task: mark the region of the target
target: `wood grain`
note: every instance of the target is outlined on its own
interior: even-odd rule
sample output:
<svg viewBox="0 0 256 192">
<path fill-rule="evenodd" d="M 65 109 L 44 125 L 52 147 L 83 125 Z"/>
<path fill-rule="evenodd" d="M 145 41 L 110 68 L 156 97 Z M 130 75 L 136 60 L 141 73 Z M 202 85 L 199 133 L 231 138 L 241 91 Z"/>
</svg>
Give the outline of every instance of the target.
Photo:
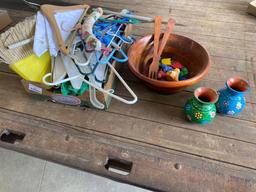
<svg viewBox="0 0 256 192">
<path fill-rule="evenodd" d="M 9 149 L 43 158 L 82 170 L 84 170 L 107 177 L 155 190 L 168 191 L 216 191 L 233 191 L 242 192 L 246 191 L 251 192 L 255 191 L 255 171 L 248 169 L 226 164 L 218 161 L 208 160 L 174 151 L 135 142 L 132 143 L 125 139 L 109 136 L 91 131 L 82 131 L 77 127 L 65 125 L 48 120 L 38 118 L 6 110 L 0 109 L 0 132 L 7 128 L 19 132 L 26 133 L 24 140 L 15 144 L 11 144 L 0 142 L 0 146 Z M 134 163 L 131 172 L 128 176 L 123 176 L 109 172 L 104 167 L 108 158 L 116 158 Z M 75 148 L 70 146 L 76 146 Z"/>
<path fill-rule="evenodd" d="M 252 153 L 255 149 L 255 135 L 252 139 L 252 143 L 248 143 L 248 140 L 239 141 L 243 136 L 241 132 L 238 132 L 237 139 L 232 139 L 233 135 L 220 136 L 208 134 L 193 130 L 194 127 L 200 127 L 184 121 L 183 109 L 145 101 L 141 101 L 137 104 L 133 106 L 127 106 L 114 100 L 109 112 L 99 111 L 88 109 L 84 112 L 77 108 L 56 104 L 46 101 L 31 99 L 18 84 L 19 80 L 16 76 L 10 75 L 1 75 L 0 80 L 4 85 L 8 82 L 8 88 L 0 87 L 0 93 L 3 98 L 0 101 L 0 107 L 10 110 L 15 110 L 15 111 L 76 126 L 121 137 L 163 147 L 211 159 L 216 159 L 233 164 L 256 169 L 256 153 Z M 256 123 L 232 119 L 226 123 L 228 119 L 223 117 L 218 117 L 215 122 L 203 128 L 206 129 L 224 129 L 227 131 L 233 131 L 237 128 L 244 130 L 248 130 L 255 131 Z M 249 135 L 253 136 L 251 131 Z"/>
<path fill-rule="evenodd" d="M 124 8 L 132 10 L 137 14 L 148 16 L 162 15 L 166 22 L 171 15 L 177 22 L 174 32 L 189 37 L 199 42 L 209 51 L 213 63 L 210 72 L 202 82 L 175 95 L 160 95 L 149 90 L 135 78 L 124 63 L 121 73 L 138 96 L 140 101 L 135 105 L 129 107 L 114 100 L 108 111 L 100 111 L 92 109 L 82 109 L 52 103 L 43 98 L 28 95 L 22 88 L 19 77 L 9 70 L 7 66 L 0 65 L 0 131 L 7 128 L 27 133 L 24 141 L 15 145 L 10 145 L 0 141 L 0 146 L 32 155 L 122 181 L 156 190 L 169 191 L 242 191 L 255 191 L 256 181 L 256 96 L 256 60 L 255 56 L 256 46 L 256 18 L 246 14 L 248 0 L 215 0 L 211 1 L 203 0 L 133 0 L 129 1 L 123 0 L 118 1 L 114 0 L 89 0 L 85 3 L 119 11 Z M 230 76 L 238 76 L 247 79 L 252 87 L 252 91 L 247 97 L 247 105 L 245 111 L 239 116 L 234 118 L 218 116 L 213 123 L 206 126 L 193 125 L 184 119 L 183 108 L 184 102 L 191 97 L 194 89 L 199 86 L 206 86 L 218 89 L 223 87 L 225 82 Z M 108 172 L 103 168 L 108 156 L 133 161 L 134 169 L 129 177 L 122 177 Z M 0 4 L 1 8 L 8 8 L 14 24 L 27 16 L 34 15 L 34 11 L 13 0 L 9 1 L 3 0 Z M 153 24 L 146 23 L 135 26 L 134 35 L 139 37 L 153 32 Z M 115 92 L 125 97 L 129 97 L 119 82 Z M 65 2 L 74 3 L 85 2 L 81 0 L 71 0 L 59 1 L 50 1 L 59 4 Z"/>
</svg>

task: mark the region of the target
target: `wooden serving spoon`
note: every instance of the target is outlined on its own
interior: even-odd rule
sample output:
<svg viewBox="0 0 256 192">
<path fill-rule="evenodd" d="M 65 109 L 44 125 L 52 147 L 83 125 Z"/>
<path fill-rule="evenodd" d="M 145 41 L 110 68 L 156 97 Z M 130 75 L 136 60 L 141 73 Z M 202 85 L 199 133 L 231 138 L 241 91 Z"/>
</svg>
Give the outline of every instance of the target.
<svg viewBox="0 0 256 192">
<path fill-rule="evenodd" d="M 155 54 L 155 44 L 154 47 L 154 53 L 148 53 L 144 60 L 144 66 L 148 66 L 149 66 L 149 70 L 148 77 L 156 79 L 157 78 L 157 74 L 159 67 L 159 61 L 165 47 L 171 33 L 172 32 L 176 22 L 174 19 L 170 18 L 168 21 L 168 23 L 162 39 L 161 42 L 159 49 L 157 49 L 158 51 L 156 57 Z M 153 57 L 153 62 L 149 65 L 149 61 L 152 60 Z M 151 68 L 155 69 L 154 70 L 153 73 Z M 155 66 L 151 67 L 153 63 L 153 65 Z M 156 77 L 155 75 L 156 73 Z"/>
</svg>

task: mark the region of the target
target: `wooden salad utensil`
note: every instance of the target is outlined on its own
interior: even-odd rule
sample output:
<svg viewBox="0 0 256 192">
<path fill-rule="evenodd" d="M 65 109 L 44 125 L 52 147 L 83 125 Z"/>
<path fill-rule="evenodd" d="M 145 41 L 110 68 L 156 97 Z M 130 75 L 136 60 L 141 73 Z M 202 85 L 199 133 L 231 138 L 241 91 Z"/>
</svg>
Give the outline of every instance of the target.
<svg viewBox="0 0 256 192">
<path fill-rule="evenodd" d="M 176 23 L 177 22 L 173 19 L 171 17 L 168 21 L 166 29 L 162 40 L 161 41 L 160 47 L 159 48 L 158 57 L 160 58 L 162 54 L 168 40 L 170 35 L 171 34 Z"/>
<path fill-rule="evenodd" d="M 155 17 L 154 32 L 154 41 L 153 60 L 149 67 L 149 70 L 148 77 L 156 79 L 157 77 L 158 67 L 159 69 L 158 62 L 158 55 L 159 41 L 161 30 L 161 24 L 162 18 L 161 16 L 157 16 Z"/>
<path fill-rule="evenodd" d="M 167 26 L 160 44 L 160 47 L 156 49 L 155 46 L 155 41 L 154 42 L 154 46 L 153 55 L 152 53 L 148 53 L 144 60 L 144 66 L 148 66 L 149 61 L 153 58 L 153 62 L 150 64 L 149 69 L 149 73 L 148 77 L 152 78 L 157 79 L 157 74 L 159 67 L 159 61 L 161 56 L 163 52 L 170 35 L 173 30 L 174 27 L 176 22 L 174 19 L 170 18 L 168 21 Z M 155 55 L 155 50 L 158 50 L 156 57 Z M 153 67 L 151 67 L 152 65 L 153 63 Z M 155 38 L 153 39 L 155 40 Z"/>
</svg>

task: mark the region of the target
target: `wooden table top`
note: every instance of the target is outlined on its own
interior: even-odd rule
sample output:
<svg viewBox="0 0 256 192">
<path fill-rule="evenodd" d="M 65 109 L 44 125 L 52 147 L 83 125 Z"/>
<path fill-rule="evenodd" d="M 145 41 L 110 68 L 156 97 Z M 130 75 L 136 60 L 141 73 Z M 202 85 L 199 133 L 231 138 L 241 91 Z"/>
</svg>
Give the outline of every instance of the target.
<svg viewBox="0 0 256 192">
<path fill-rule="evenodd" d="M 172 191 L 256 191 L 256 91 L 255 87 L 256 75 L 256 17 L 245 14 L 249 0 L 216 0 L 212 1 L 200 0 L 134 0 L 130 1 L 122 0 L 87 0 L 87 4 L 118 10 L 125 8 L 132 10 L 137 14 L 151 16 L 159 14 L 164 16 L 165 20 L 170 16 L 176 19 L 177 23 L 174 32 L 191 38 L 200 43 L 209 51 L 213 63 L 209 73 L 200 83 L 181 92 L 173 95 L 159 95 L 149 90 L 131 74 L 126 64 L 122 67 L 122 74 L 140 99 L 136 105 L 126 105 L 114 100 L 107 111 L 100 111 L 93 109 L 82 110 L 76 107 L 60 105 L 29 96 L 23 89 L 18 76 L 14 74 L 4 65 L 0 65 L 0 130 L 9 129 L 27 133 L 24 140 L 17 144 L 11 144 L 0 142 L 0 146 L 32 155 L 122 181 L 157 190 Z M 246 96 L 247 101 L 245 111 L 237 117 L 228 117 L 218 116 L 211 124 L 202 126 L 189 123 L 185 119 L 183 109 L 185 101 L 193 95 L 193 90 L 199 86 L 205 86 L 217 89 L 224 87 L 225 81 L 231 76 L 239 76 L 248 80 L 252 88 L 252 92 Z M 108 158 L 122 159 L 133 163 L 131 172 L 127 177 L 107 171 L 104 166 Z M 10 5 L 6 0 L 0 2 L 0 8 L 7 8 L 15 23 L 27 16 L 34 14 L 31 9 L 19 3 Z M 133 33 L 138 37 L 152 32 L 152 24 L 140 24 L 134 28 Z M 117 84 L 117 93 L 124 96 L 129 97 L 120 84 Z M 80 3 L 84 1 L 69 0 L 73 3 Z"/>
</svg>

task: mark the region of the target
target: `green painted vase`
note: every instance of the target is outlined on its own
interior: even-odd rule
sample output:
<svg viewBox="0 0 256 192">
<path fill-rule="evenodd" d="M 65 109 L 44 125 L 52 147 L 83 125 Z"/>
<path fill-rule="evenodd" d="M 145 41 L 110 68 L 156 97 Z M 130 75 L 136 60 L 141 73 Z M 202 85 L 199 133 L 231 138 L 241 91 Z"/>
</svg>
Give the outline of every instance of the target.
<svg viewBox="0 0 256 192">
<path fill-rule="evenodd" d="M 185 109 L 186 117 L 192 122 L 200 124 L 207 124 L 209 123 L 215 118 L 216 114 L 216 110 L 215 103 L 216 103 L 218 99 L 218 95 L 216 91 L 210 88 L 202 87 L 198 88 L 194 91 L 194 97 L 188 100 L 185 105 Z"/>
</svg>

